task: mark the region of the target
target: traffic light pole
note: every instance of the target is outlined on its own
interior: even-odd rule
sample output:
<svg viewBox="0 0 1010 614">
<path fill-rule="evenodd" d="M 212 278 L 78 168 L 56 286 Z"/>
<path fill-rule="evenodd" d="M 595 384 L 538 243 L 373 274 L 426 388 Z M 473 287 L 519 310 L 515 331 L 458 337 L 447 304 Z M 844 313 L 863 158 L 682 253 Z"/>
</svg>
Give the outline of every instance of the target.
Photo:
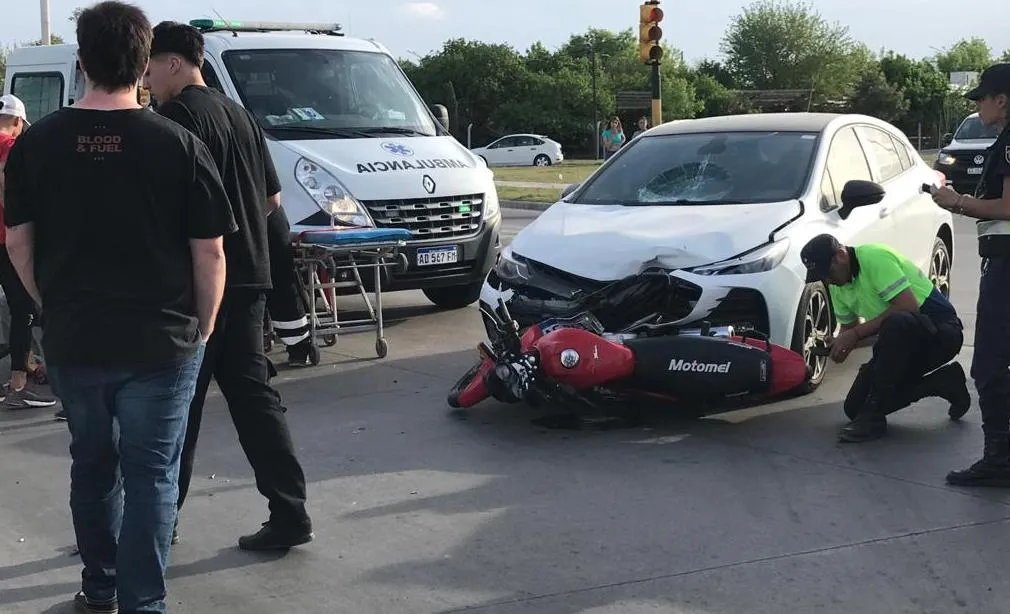
<svg viewBox="0 0 1010 614">
<path fill-rule="evenodd" d="M 651 96 L 652 126 L 657 126 L 662 124 L 661 78 L 660 63 L 656 62 L 651 65 Z"/>
</svg>

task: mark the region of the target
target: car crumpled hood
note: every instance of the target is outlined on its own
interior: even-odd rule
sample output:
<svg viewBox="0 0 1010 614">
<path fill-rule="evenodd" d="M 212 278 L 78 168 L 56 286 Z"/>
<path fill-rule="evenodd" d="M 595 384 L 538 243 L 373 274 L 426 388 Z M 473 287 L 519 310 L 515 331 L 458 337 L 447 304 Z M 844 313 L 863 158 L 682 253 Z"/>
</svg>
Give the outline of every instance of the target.
<svg viewBox="0 0 1010 614">
<path fill-rule="evenodd" d="M 717 262 L 734 257 L 767 241 L 770 232 L 797 215 L 800 210 L 796 200 L 778 203 L 735 205 L 677 206 L 640 206 L 555 204 L 517 235 L 511 244 L 514 253 L 582 277 L 599 281 L 612 281 L 636 274 L 648 266 L 657 266 L 670 269 L 683 269 Z"/>
</svg>

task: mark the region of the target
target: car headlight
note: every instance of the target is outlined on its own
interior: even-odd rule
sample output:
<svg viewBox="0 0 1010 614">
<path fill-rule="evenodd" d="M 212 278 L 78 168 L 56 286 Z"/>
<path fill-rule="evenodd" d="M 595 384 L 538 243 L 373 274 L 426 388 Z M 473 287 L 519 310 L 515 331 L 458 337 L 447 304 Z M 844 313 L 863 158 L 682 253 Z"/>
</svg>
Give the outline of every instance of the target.
<svg viewBox="0 0 1010 614">
<path fill-rule="evenodd" d="M 947 166 L 955 164 L 956 160 L 954 156 L 950 154 L 945 152 L 941 152 L 937 158 L 937 164 Z"/>
<path fill-rule="evenodd" d="M 690 272 L 700 275 L 730 275 L 749 274 L 769 271 L 779 265 L 786 255 L 789 244 L 788 238 L 747 253 L 741 256 L 719 262 L 690 269 Z"/>
<path fill-rule="evenodd" d="M 350 194 L 337 178 L 314 162 L 305 158 L 300 158 L 296 164 L 295 172 L 297 181 L 306 191 L 323 212 L 330 215 L 335 225 L 346 225 L 371 227 L 375 225 L 362 204 Z"/>
<path fill-rule="evenodd" d="M 496 188 L 492 181 L 491 189 L 486 192 L 484 196 L 483 218 L 490 218 L 498 214 L 500 210 L 500 204 Z"/>
<path fill-rule="evenodd" d="M 527 280 L 531 276 L 526 263 L 519 258 L 514 256 L 511 246 L 507 246 L 501 253 L 498 262 L 496 266 L 495 271 L 499 278 L 506 281 Z"/>
</svg>

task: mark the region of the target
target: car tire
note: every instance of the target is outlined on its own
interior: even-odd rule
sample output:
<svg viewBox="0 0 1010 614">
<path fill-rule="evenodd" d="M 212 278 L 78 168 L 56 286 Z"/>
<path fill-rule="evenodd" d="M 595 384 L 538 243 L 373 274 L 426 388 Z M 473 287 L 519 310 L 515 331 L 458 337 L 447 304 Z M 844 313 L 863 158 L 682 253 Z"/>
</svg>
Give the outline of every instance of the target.
<svg viewBox="0 0 1010 614">
<path fill-rule="evenodd" d="M 795 395 L 804 395 L 814 392 L 824 380 L 828 366 L 828 358 L 824 356 L 812 356 L 810 350 L 816 343 L 825 343 L 832 335 L 835 324 L 828 290 L 823 283 L 817 282 L 805 285 L 797 309 L 792 341 L 790 349 L 803 356 L 809 368 L 813 369 L 813 375 L 801 386 L 795 390 Z"/>
<path fill-rule="evenodd" d="M 939 236 L 935 238 L 930 258 L 929 278 L 945 297 L 949 298 L 950 294 L 950 281 L 952 269 L 952 264 L 949 247 L 943 239 Z"/>
<path fill-rule="evenodd" d="M 533 162 L 534 166 L 545 167 L 551 166 L 551 161 L 548 155 L 540 154 L 535 157 Z"/>
<path fill-rule="evenodd" d="M 424 289 L 423 292 L 428 299 L 438 307 L 445 310 L 453 310 L 466 307 L 475 302 L 479 299 L 483 281 L 475 284 L 429 288 Z"/>
</svg>

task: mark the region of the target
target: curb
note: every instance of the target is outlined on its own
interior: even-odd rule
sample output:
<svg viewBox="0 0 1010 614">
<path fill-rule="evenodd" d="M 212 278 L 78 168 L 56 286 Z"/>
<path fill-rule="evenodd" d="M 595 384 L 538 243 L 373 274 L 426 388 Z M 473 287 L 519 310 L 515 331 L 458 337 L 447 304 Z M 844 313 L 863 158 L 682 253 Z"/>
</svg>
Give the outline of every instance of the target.
<svg viewBox="0 0 1010 614">
<path fill-rule="evenodd" d="M 552 205 L 547 203 L 524 201 L 516 201 L 506 200 L 499 203 L 502 208 L 538 211 L 545 211 Z"/>
</svg>

